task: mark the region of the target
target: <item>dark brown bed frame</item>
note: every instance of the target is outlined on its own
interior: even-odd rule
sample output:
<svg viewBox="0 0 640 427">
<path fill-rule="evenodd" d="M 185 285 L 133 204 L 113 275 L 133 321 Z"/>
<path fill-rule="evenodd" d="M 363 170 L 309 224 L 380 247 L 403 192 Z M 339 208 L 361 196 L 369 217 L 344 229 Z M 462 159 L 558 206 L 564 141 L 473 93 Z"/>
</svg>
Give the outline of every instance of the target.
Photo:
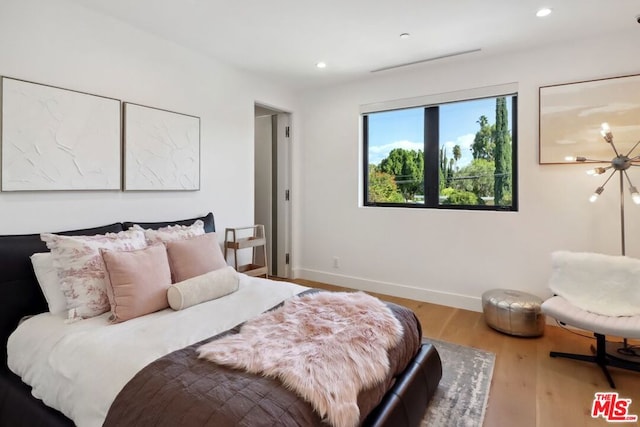
<svg viewBox="0 0 640 427">
<path fill-rule="evenodd" d="M 31 395 L 31 388 L 7 368 L 6 342 L 9 336 L 17 326 L 22 317 L 48 311 L 46 302 L 35 277 L 29 256 L 35 253 L 49 251 L 38 233 L 27 235 L 8 235 L 0 236 L 0 344 L 3 350 L 0 356 L 0 426 L 25 427 L 65 427 L 74 425 L 72 421 L 59 412 L 49 407 Z M 369 426 L 418 426 L 424 415 L 425 410 L 437 387 L 442 375 L 440 356 L 431 344 L 422 344 L 418 352 L 403 373 L 399 375 L 393 387 L 387 392 L 382 401 L 369 415 L 363 424 Z M 58 234 L 75 235 L 89 235 L 123 231 L 131 227 L 134 222 L 122 222 L 99 227 L 63 232 Z M 215 229 L 213 214 L 209 213 L 204 217 L 175 221 L 146 223 L 135 222 L 146 228 L 157 228 L 172 224 L 190 225 L 199 218 L 205 222 L 205 230 L 212 233 Z"/>
</svg>

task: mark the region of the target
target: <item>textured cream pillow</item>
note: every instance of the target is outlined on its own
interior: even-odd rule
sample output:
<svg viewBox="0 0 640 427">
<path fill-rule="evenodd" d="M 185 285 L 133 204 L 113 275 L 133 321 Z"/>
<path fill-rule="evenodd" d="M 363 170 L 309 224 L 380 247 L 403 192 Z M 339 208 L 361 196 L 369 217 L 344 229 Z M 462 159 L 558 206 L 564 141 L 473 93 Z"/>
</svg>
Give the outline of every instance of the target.
<svg viewBox="0 0 640 427">
<path fill-rule="evenodd" d="M 171 285 L 171 278 L 165 245 L 159 244 L 142 249 L 133 251 L 116 251 L 102 250 L 102 255 L 107 271 L 107 292 L 111 306 L 112 316 L 110 320 L 114 322 L 121 322 L 160 310 L 168 307 L 167 290 Z"/>
<path fill-rule="evenodd" d="M 228 267 L 209 272 L 203 275 L 197 276 L 175 284 L 169 287 L 167 291 L 168 302 L 171 308 L 175 310 L 181 310 L 203 302 L 222 297 L 236 291 L 239 286 L 239 278 L 238 274 L 232 267 Z"/>
<path fill-rule="evenodd" d="M 122 232 L 91 236 L 68 236 L 45 233 L 41 235 L 41 239 L 46 243 L 53 256 L 53 262 L 61 282 L 61 288 L 65 296 L 69 319 L 75 320 L 93 317 L 109 311 L 110 306 L 106 290 L 105 276 L 106 272 L 100 249 L 123 250 L 134 250 L 143 248 L 147 246 L 143 231 L 136 230 L 128 230 Z"/>
<path fill-rule="evenodd" d="M 156 230 L 152 229 L 144 229 L 137 224 L 133 225 L 132 229 L 143 231 L 148 244 L 151 245 L 159 243 L 164 243 L 172 241 L 186 239 L 205 234 L 204 223 L 202 220 L 196 220 L 193 224 L 188 226 L 182 225 L 172 225 L 160 228 Z"/>
<path fill-rule="evenodd" d="M 172 277 L 174 283 L 183 281 L 227 266 L 218 243 L 216 233 L 212 232 L 185 240 L 179 240 L 166 243 L 167 250 Z"/>
</svg>

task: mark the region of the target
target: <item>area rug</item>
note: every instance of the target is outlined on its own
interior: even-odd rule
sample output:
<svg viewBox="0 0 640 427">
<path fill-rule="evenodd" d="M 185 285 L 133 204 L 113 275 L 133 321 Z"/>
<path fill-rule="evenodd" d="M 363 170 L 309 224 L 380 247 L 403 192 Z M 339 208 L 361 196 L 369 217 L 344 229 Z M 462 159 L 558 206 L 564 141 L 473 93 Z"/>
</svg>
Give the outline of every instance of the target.
<svg viewBox="0 0 640 427">
<path fill-rule="evenodd" d="M 482 350 L 437 340 L 430 339 L 425 341 L 430 342 L 435 346 L 441 358 L 443 367 L 443 374 L 437 390 L 429 405 L 421 427 L 431 426 L 442 427 L 481 427 L 484 419 L 495 360 L 495 354 Z"/>
</svg>

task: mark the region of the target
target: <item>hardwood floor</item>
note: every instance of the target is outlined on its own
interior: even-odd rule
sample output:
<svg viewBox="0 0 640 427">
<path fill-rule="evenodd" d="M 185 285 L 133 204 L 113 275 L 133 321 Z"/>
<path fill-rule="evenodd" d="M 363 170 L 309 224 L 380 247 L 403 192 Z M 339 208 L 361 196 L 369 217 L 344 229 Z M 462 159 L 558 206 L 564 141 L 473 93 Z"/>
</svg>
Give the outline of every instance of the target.
<svg viewBox="0 0 640 427">
<path fill-rule="evenodd" d="M 549 357 L 550 350 L 574 353 L 590 354 L 590 346 L 595 344 L 595 340 L 558 327 L 547 325 L 543 336 L 538 338 L 518 338 L 496 332 L 485 324 L 482 313 L 475 312 L 379 294 L 373 294 L 381 299 L 403 305 L 414 310 L 422 324 L 424 336 L 487 350 L 497 354 L 484 426 L 488 427 L 513 426 L 525 427 L 572 426 L 603 426 L 608 424 L 603 418 L 593 419 L 590 415 L 595 392 L 612 391 L 599 367 L 589 363 Z M 640 416 L 640 373 L 614 369 L 610 369 L 621 398 L 633 399 L 628 412 Z M 295 280 L 299 285 L 334 290 L 352 290 L 335 286 L 304 280 Z M 640 423 L 624 423 L 623 425 L 636 426 Z"/>
</svg>

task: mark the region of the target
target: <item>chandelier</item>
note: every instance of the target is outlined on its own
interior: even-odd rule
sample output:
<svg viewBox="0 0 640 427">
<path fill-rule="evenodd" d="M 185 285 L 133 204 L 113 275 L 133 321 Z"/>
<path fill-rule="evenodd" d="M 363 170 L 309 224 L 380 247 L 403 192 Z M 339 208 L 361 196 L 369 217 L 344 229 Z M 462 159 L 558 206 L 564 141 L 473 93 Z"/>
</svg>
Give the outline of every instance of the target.
<svg viewBox="0 0 640 427">
<path fill-rule="evenodd" d="M 619 152 L 614 143 L 613 135 L 608 123 L 602 123 L 601 130 L 601 134 L 605 142 L 610 145 L 615 155 L 612 160 L 591 159 L 584 157 L 567 157 L 566 161 L 573 161 L 583 163 L 609 163 L 609 165 L 604 167 L 596 167 L 587 171 L 587 174 L 595 176 L 604 174 L 611 170 L 610 174 L 602 184 L 595 191 L 589 198 L 589 202 L 595 202 L 603 192 L 606 185 L 617 172 L 619 173 L 621 232 L 622 255 L 624 256 L 626 251 L 625 244 L 624 195 L 624 183 L 626 178 L 632 199 L 635 204 L 640 205 L 640 194 L 637 189 L 632 183 L 627 171 L 630 167 L 636 167 L 640 166 L 640 154 L 633 156 L 633 153 L 640 143 L 639 140 L 625 155 Z"/>
</svg>

